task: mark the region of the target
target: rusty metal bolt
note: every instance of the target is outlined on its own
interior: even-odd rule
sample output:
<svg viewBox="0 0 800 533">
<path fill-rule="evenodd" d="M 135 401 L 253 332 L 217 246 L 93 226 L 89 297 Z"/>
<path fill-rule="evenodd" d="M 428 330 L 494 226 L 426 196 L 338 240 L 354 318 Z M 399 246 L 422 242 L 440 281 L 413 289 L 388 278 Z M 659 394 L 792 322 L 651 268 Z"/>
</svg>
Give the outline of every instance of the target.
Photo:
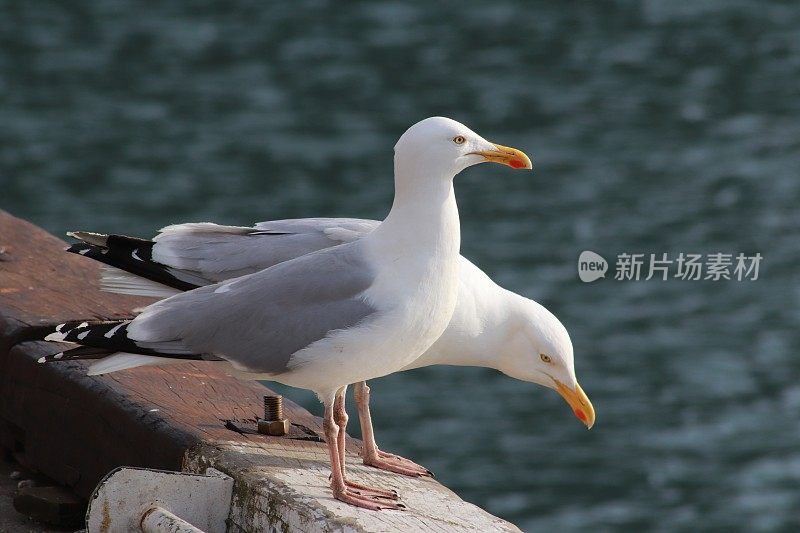
<svg viewBox="0 0 800 533">
<path fill-rule="evenodd" d="M 264 418 L 258 420 L 258 433 L 274 436 L 282 436 L 287 434 L 289 430 L 289 423 L 288 419 L 284 418 L 283 411 L 282 396 L 277 395 L 273 396 L 264 396 Z"/>
<path fill-rule="evenodd" d="M 264 420 L 278 420 L 283 419 L 283 409 L 282 396 L 278 395 L 274 395 L 270 396 L 264 396 Z"/>
</svg>

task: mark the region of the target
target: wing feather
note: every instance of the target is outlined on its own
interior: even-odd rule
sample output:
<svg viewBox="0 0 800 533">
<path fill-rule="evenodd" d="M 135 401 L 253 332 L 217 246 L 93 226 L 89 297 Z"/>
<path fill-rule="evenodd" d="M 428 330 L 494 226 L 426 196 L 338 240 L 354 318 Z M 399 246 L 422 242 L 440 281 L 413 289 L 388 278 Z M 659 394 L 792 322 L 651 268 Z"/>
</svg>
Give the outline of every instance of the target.
<svg viewBox="0 0 800 533">
<path fill-rule="evenodd" d="M 269 374 L 279 374 L 287 371 L 293 354 L 337 330 L 351 328 L 373 317 L 378 312 L 362 295 L 374 282 L 374 273 L 361 254 L 361 243 L 357 241 L 297 258 L 256 273 L 183 293 L 149 306 L 128 325 L 128 336 L 139 345 L 164 353 L 193 353 L 219 357 L 228 360 L 241 370 Z"/>
</svg>

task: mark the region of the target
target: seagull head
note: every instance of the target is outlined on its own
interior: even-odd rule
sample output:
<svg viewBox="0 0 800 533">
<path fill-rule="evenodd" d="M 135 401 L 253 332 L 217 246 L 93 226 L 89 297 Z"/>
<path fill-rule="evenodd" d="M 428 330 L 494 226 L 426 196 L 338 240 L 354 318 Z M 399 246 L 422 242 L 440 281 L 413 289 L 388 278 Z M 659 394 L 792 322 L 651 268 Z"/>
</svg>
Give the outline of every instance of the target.
<svg viewBox="0 0 800 533">
<path fill-rule="evenodd" d="M 427 176 L 432 174 L 444 176 L 450 179 L 466 168 L 480 163 L 489 162 L 502 164 L 517 169 L 532 169 L 531 160 L 522 151 L 490 142 L 457 121 L 443 117 L 431 117 L 414 124 L 401 136 L 395 146 L 395 165 L 411 171 L 418 169 Z"/>
<path fill-rule="evenodd" d="M 525 381 L 539 384 L 557 391 L 569 405 L 576 417 L 589 428 L 593 426 L 595 419 L 595 413 L 591 402 L 578 383 L 574 372 L 573 348 L 568 332 L 561 322 L 543 306 L 529 299 L 519 296 L 512 321 L 514 325 L 509 331 L 505 346 L 498 369 L 511 377 Z"/>
</svg>

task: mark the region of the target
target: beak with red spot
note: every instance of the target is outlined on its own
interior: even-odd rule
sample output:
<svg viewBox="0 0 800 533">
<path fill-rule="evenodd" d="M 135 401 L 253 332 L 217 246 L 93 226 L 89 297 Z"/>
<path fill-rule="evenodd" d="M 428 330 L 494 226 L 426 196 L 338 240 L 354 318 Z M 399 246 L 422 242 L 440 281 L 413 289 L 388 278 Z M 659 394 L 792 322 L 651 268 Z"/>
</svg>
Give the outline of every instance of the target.
<svg viewBox="0 0 800 533">
<path fill-rule="evenodd" d="M 471 152 L 471 154 L 482 156 L 486 162 L 498 163 L 509 166 L 516 169 L 532 169 L 532 163 L 529 157 L 520 150 L 492 143 L 495 149 L 487 150 Z"/>
<path fill-rule="evenodd" d="M 554 380 L 558 392 L 571 407 L 576 417 L 590 429 L 594 425 L 595 419 L 595 412 L 590 401 L 580 386 L 576 383 L 574 390 L 558 380 Z"/>
</svg>

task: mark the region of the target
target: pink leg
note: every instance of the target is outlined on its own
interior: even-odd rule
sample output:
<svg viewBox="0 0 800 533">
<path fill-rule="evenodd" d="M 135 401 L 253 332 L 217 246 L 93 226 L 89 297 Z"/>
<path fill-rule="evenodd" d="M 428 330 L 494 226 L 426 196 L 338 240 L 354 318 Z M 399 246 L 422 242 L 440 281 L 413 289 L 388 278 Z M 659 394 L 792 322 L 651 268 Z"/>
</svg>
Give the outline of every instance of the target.
<svg viewBox="0 0 800 533">
<path fill-rule="evenodd" d="M 369 407 L 369 396 L 370 390 L 366 382 L 360 382 L 354 385 L 354 395 L 356 400 L 364 445 L 363 454 L 363 460 L 364 464 L 385 470 L 412 477 L 434 476 L 429 470 L 409 460 L 396 455 L 380 451 L 375 440 Z"/>
<path fill-rule="evenodd" d="M 346 470 L 346 428 L 349 418 L 347 413 L 345 404 L 346 400 L 346 386 L 337 392 L 334 401 L 334 419 L 339 429 L 337 440 L 337 448 L 343 477 L 344 477 L 346 486 L 355 493 L 364 496 L 368 496 L 396 500 L 398 497 L 396 491 L 391 491 L 369 487 L 351 481 L 347 479 Z"/>
<path fill-rule="evenodd" d="M 355 506 L 372 510 L 392 509 L 397 510 L 404 508 L 401 504 L 378 500 L 374 497 L 358 494 L 347 486 L 339 458 L 338 443 L 339 428 L 334 419 L 334 395 L 324 401 L 325 411 L 323 425 L 330 458 L 332 475 L 331 480 L 331 488 L 336 499 Z"/>
</svg>

